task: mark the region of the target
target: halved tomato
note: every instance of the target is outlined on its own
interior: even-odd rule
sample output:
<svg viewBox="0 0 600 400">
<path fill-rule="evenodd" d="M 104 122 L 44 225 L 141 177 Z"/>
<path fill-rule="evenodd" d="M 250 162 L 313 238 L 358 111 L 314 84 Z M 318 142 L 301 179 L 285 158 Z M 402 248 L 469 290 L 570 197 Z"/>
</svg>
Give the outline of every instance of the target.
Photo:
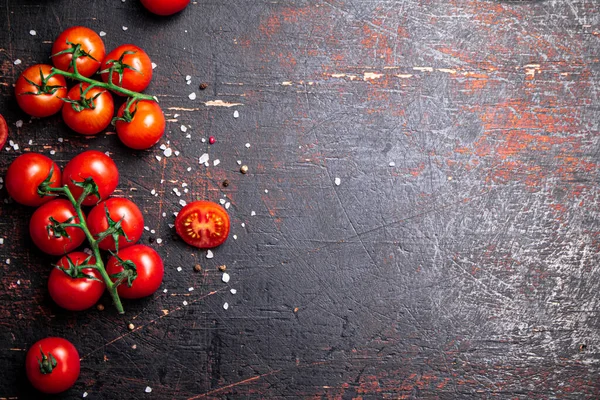
<svg viewBox="0 0 600 400">
<path fill-rule="evenodd" d="M 184 206 L 177 215 L 175 222 L 176 231 L 183 240 L 190 245 L 200 248 L 212 248 L 220 245 L 227 239 L 230 228 L 230 219 L 225 209 L 218 204 L 208 201 L 195 201 Z"/>
</svg>

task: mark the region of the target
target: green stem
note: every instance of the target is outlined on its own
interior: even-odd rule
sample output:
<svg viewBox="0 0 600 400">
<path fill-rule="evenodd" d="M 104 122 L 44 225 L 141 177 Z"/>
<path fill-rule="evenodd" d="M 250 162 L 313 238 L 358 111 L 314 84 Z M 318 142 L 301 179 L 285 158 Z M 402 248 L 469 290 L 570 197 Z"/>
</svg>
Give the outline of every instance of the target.
<svg viewBox="0 0 600 400">
<path fill-rule="evenodd" d="M 58 74 L 66 77 L 93 85 L 99 87 L 117 92 L 136 99 L 137 100 L 147 100 L 156 101 L 153 96 L 136 92 L 114 85 L 110 79 L 109 83 L 102 82 L 89 78 L 83 76 L 77 72 L 69 72 L 61 70 L 53 67 L 50 76 Z M 112 74 L 109 76 L 112 77 Z"/>
<path fill-rule="evenodd" d="M 98 245 L 99 241 L 94 238 L 89 229 L 85 221 L 85 218 L 81 208 L 81 203 L 87 194 L 84 192 L 78 201 L 75 199 L 67 185 L 58 188 L 48 187 L 46 192 L 54 192 L 63 193 L 73 205 L 77 214 L 80 223 L 76 224 L 84 233 L 92 249 L 96 262 L 96 269 L 102 277 L 108 291 L 119 314 L 124 314 L 124 310 L 117 291 L 118 286 L 112 281 L 105 268 Z"/>
</svg>

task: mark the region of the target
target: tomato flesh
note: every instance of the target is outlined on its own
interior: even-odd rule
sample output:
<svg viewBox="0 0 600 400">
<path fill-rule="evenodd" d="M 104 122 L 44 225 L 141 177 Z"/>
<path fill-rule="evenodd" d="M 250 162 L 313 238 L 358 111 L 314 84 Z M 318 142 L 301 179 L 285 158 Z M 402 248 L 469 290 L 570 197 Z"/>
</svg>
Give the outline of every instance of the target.
<svg viewBox="0 0 600 400">
<path fill-rule="evenodd" d="M 198 248 L 212 248 L 220 245 L 227 239 L 230 228 L 230 220 L 228 215 L 224 208 L 217 204 L 209 201 L 197 201 L 188 204 L 181 209 L 176 218 L 175 225 L 177 234 L 187 243 Z"/>
</svg>

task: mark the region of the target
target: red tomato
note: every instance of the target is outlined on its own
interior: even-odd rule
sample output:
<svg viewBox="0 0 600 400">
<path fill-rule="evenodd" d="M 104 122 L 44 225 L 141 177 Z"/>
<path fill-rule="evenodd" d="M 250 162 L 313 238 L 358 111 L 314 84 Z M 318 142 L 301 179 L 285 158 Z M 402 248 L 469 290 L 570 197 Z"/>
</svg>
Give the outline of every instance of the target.
<svg viewBox="0 0 600 400">
<path fill-rule="evenodd" d="M 6 142 L 8 138 L 8 126 L 3 116 L 1 114 L 0 116 L 0 149 L 3 147 Z"/>
<path fill-rule="evenodd" d="M 27 376 L 32 385 L 38 390 L 45 393 L 53 394 L 62 392 L 73 386 L 79 376 L 80 370 L 80 362 L 79 355 L 74 345 L 65 339 L 57 337 L 48 337 L 35 343 L 27 352 L 25 363 Z"/>
<path fill-rule="evenodd" d="M 26 69 L 18 78 L 15 87 L 16 100 L 21 109 L 28 114 L 35 117 L 46 117 L 57 113 L 63 107 L 63 100 L 60 98 L 65 98 L 67 94 L 67 85 L 64 77 L 60 75 L 55 75 L 49 78 L 52 66 L 43 64 L 37 64 Z"/>
<path fill-rule="evenodd" d="M 10 165 L 7 171 L 5 181 L 7 192 L 17 202 L 24 205 L 36 207 L 53 199 L 55 197 L 47 196 L 40 196 L 38 193 L 38 187 L 49 176 L 52 168 L 52 175 L 48 186 L 56 188 L 60 187 L 61 177 L 60 167 L 48 157 L 38 153 L 25 153 L 14 160 Z"/>
<path fill-rule="evenodd" d="M 136 205 L 128 199 L 114 197 L 100 203 L 91 210 L 88 216 L 88 227 L 92 235 L 95 237 L 109 228 L 109 222 L 106 216 L 106 208 L 110 217 L 115 223 L 122 220 L 121 227 L 129 240 L 122 236 L 118 237 L 118 246 L 120 250 L 133 245 L 140 239 L 143 232 L 144 221 L 142 213 Z M 111 235 L 99 242 L 99 247 L 104 250 L 115 251 L 115 241 Z"/>
<path fill-rule="evenodd" d="M 147 246 L 139 244 L 121 250 L 117 253 L 118 258 L 113 256 L 109 260 L 106 267 L 107 272 L 113 281 L 118 280 L 118 274 L 124 271 L 121 261 L 124 262 L 131 261 L 135 266 L 135 278 L 130 287 L 126 278 L 117 288 L 120 297 L 130 299 L 136 299 L 148 296 L 154 293 L 161 285 L 164 273 L 164 267 L 162 259 L 156 251 Z"/>
<path fill-rule="evenodd" d="M 152 76 L 152 64 L 150 59 L 146 52 L 137 46 L 130 44 L 124 44 L 111 51 L 105 58 L 101 67 L 101 71 L 107 70 L 113 66 L 115 68 L 112 75 L 112 82 L 117 86 L 137 92 L 143 91 L 150 83 Z M 100 75 L 105 83 L 109 81 L 109 73 L 105 72 Z M 122 71 L 122 78 L 118 75 Z M 125 65 L 129 66 L 129 68 L 122 67 Z"/>
<path fill-rule="evenodd" d="M 215 203 L 207 201 L 195 201 L 184 206 L 179 212 L 175 221 L 176 232 L 186 243 L 199 248 L 212 248 L 220 245 L 227 239 L 230 228 L 230 222 L 229 217 L 224 208 Z"/>
<path fill-rule="evenodd" d="M 96 195 L 88 195 L 82 204 L 85 205 L 94 205 L 99 201 L 107 198 L 113 193 L 117 186 L 119 181 L 119 173 L 116 165 L 112 159 L 103 152 L 91 150 L 80 153 L 68 162 L 64 169 L 63 174 L 62 184 L 68 186 L 75 199 L 79 199 L 84 189 L 74 184 L 73 181 L 82 182 L 87 178 L 92 178 L 98 187 L 100 198 Z"/>
<path fill-rule="evenodd" d="M 79 45 L 78 54 L 80 54 L 76 62 L 77 71 L 82 75 L 86 77 L 92 76 L 99 68 L 105 56 L 105 47 L 103 42 L 99 35 L 91 29 L 81 26 L 75 26 L 66 29 L 58 36 L 53 45 L 52 50 L 52 60 L 55 67 L 63 71 L 74 72 L 71 65 L 72 57 L 77 45 Z"/>
<path fill-rule="evenodd" d="M 183 10 L 189 4 L 190 0 L 141 0 L 142 5 L 149 11 L 157 15 L 166 16 L 174 14 Z"/>
<path fill-rule="evenodd" d="M 124 116 L 127 103 L 124 103 L 119 110 L 117 116 L 119 118 L 130 118 L 130 123 L 118 118 L 115 125 L 119 139 L 127 146 L 131 148 L 140 150 L 149 148 L 156 144 L 164 134 L 165 126 L 165 120 L 164 115 L 160 107 L 155 101 L 142 100 L 134 103 L 128 108 L 128 115 Z"/>
<path fill-rule="evenodd" d="M 54 199 L 38 208 L 33 214 L 30 221 L 29 228 L 30 235 L 34 243 L 39 249 L 48 254 L 55 255 L 59 255 L 67 253 L 73 250 L 82 244 L 85 239 L 85 235 L 82 229 L 75 227 L 68 227 L 64 229 L 68 237 L 58 235 L 48 226 L 52 226 L 51 217 L 60 224 L 72 219 L 71 223 L 79 223 L 79 219 L 73 206 L 67 199 Z"/>
<path fill-rule="evenodd" d="M 59 260 L 57 265 L 50 274 L 48 282 L 48 286 L 49 294 L 56 304 L 62 308 L 73 311 L 79 311 L 87 309 L 96 304 L 102 295 L 105 289 L 105 285 L 100 274 L 97 270 L 90 268 L 86 268 L 81 271 L 82 274 L 92 276 L 99 280 L 92 279 L 85 277 L 73 277 L 73 275 L 78 276 L 76 271 L 70 271 L 69 258 L 74 266 L 83 265 L 89 257 L 85 252 L 73 252 L 64 256 Z M 86 264 L 95 264 L 96 258 L 92 257 Z M 59 268 L 59 266 L 70 272 L 68 274 Z"/>
<path fill-rule="evenodd" d="M 94 135 L 105 129 L 110 123 L 113 117 L 114 111 L 114 104 L 112 96 L 107 90 L 97 87 L 93 87 L 86 92 L 84 97 L 88 107 L 83 107 L 78 103 L 65 102 L 62 109 L 62 117 L 66 124 L 72 129 L 78 133 L 85 135 Z M 82 83 L 71 88 L 68 93 L 68 99 L 75 101 L 79 101 L 89 85 L 86 83 Z"/>
</svg>

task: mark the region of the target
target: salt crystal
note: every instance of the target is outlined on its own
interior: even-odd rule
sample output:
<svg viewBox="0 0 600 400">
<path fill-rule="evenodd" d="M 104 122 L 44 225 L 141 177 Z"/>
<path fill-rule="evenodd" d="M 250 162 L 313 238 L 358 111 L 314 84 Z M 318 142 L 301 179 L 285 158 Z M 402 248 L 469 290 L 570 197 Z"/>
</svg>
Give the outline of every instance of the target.
<svg viewBox="0 0 600 400">
<path fill-rule="evenodd" d="M 181 194 L 178 189 L 177 187 L 173 188 L 172 190 L 177 196 L 181 196 Z"/>
<path fill-rule="evenodd" d="M 208 161 L 204 163 L 205 167 L 208 167 L 209 165 Z"/>
<path fill-rule="evenodd" d="M 191 93 L 190 93 L 188 97 L 189 97 L 190 100 L 195 100 L 196 98 L 196 94 L 197 93 L 193 92 Z"/>
<path fill-rule="evenodd" d="M 161 238 L 157 238 L 156 241 L 157 244 L 159 244 L 163 242 L 163 239 Z"/>
<path fill-rule="evenodd" d="M 174 113 L 173 118 L 177 118 L 181 115 L 178 114 L 175 114 Z"/>
<path fill-rule="evenodd" d="M 38 33 L 34 30 L 30 30 L 29 33 L 30 35 L 34 36 Z"/>
<path fill-rule="evenodd" d="M 222 276 L 222 280 L 224 283 L 228 283 L 230 279 L 230 275 L 229 274 L 225 272 Z"/>
<path fill-rule="evenodd" d="M 4 238 L 0 238 L 0 245 L 3 245 L 4 243 Z"/>
<path fill-rule="evenodd" d="M 15 126 L 18 128 L 21 128 L 23 126 L 23 122 L 22 120 L 18 120 L 15 122 Z"/>
<path fill-rule="evenodd" d="M 180 272 L 182 271 L 182 267 L 177 267 L 177 271 Z"/>
<path fill-rule="evenodd" d="M 153 62 L 152 62 L 151 66 L 152 64 L 152 69 L 155 69 L 157 66 L 157 64 Z"/>
<path fill-rule="evenodd" d="M 174 151 L 175 156 L 179 156 L 180 152 L 176 150 L 177 151 Z"/>
<path fill-rule="evenodd" d="M 256 214 L 256 212 L 255 211 L 251 211 L 251 216 L 255 216 Z"/>
<path fill-rule="evenodd" d="M 239 112 L 236 110 L 235 109 L 233 116 L 234 118 L 238 118 L 239 116 Z"/>
<path fill-rule="evenodd" d="M 165 157 L 170 157 L 172 154 L 172 149 L 170 148 L 166 148 L 168 149 L 165 149 L 163 153 Z"/>
<path fill-rule="evenodd" d="M 216 166 L 220 164 L 220 160 L 219 159 L 216 159 L 213 161 L 213 165 Z"/>
<path fill-rule="evenodd" d="M 233 293 L 235 295 L 237 292 L 237 290 L 232 288 L 230 291 L 232 295 Z"/>
<path fill-rule="evenodd" d="M 9 258 L 7 259 L 6 260 L 6 264 L 8 264 L 8 266 L 11 262 L 11 259 Z"/>
<path fill-rule="evenodd" d="M 57 152 L 54 150 L 50 150 L 49 154 L 50 153 L 52 155 L 53 155 Z M 13 146 L 13 149 L 15 146 L 19 146 L 17 145 Z"/>
<path fill-rule="evenodd" d="M 57 140 L 59 141 L 57 142 L 63 143 L 64 139 L 61 137 L 60 136 Z"/>
<path fill-rule="evenodd" d="M 157 161 L 161 161 L 162 159 L 162 157 L 157 155 L 155 157 Z"/>
<path fill-rule="evenodd" d="M 19 150 L 19 145 L 17 144 L 16 143 L 13 147 L 13 148 L 15 151 Z M 53 153 L 51 152 L 51 154 L 55 154 Z"/>
<path fill-rule="evenodd" d="M 144 226 L 144 230 L 149 231 L 150 231 L 150 228 L 148 226 Z"/>
<path fill-rule="evenodd" d="M 152 189 L 150 193 L 152 194 L 150 195 L 155 195 L 156 194 L 156 190 L 154 189 Z"/>
<path fill-rule="evenodd" d="M 229 209 L 229 208 L 231 204 L 230 202 L 226 202 L 225 204 L 225 208 L 228 209 Z"/>
<path fill-rule="evenodd" d="M 180 185 L 183 187 L 187 187 L 188 185 L 188 184 L 184 182 Z"/>
<path fill-rule="evenodd" d="M 166 212 L 163 212 L 162 215 L 162 217 L 166 217 Z"/>
<path fill-rule="evenodd" d="M 200 156 L 199 161 L 200 164 L 203 164 L 209 160 L 209 154 L 207 153 L 205 153 Z"/>
<path fill-rule="evenodd" d="M 187 131 L 187 127 L 185 125 L 181 125 L 180 129 L 181 129 L 182 132 L 186 132 Z"/>
<path fill-rule="evenodd" d="M 164 288 L 163 293 L 167 293 L 168 291 L 169 290 L 165 289 Z"/>
<path fill-rule="evenodd" d="M 123 31 L 127 31 L 128 29 L 128 27 L 124 26 L 122 26 Z"/>
<path fill-rule="evenodd" d="M 153 229 L 151 229 L 150 232 L 151 234 L 155 234 L 157 232 Z"/>
<path fill-rule="evenodd" d="M 185 80 L 187 81 L 191 80 L 192 77 L 190 75 L 186 75 Z"/>
<path fill-rule="evenodd" d="M 33 143 L 33 140 L 29 140 L 28 143 L 30 145 L 34 144 Z"/>
<path fill-rule="evenodd" d="M 245 223 L 243 221 L 241 224 L 242 227 L 245 227 Z"/>
<path fill-rule="evenodd" d="M 148 385 L 145 389 L 146 394 L 147 393 L 151 393 L 152 392 L 152 388 L 149 386 Z"/>
<path fill-rule="evenodd" d="M 87 391 L 86 393 L 85 391 L 82 395 L 83 398 L 87 397 L 88 395 Z"/>
<path fill-rule="evenodd" d="M 17 282 L 17 285 L 19 285 L 21 284 L 20 280 L 17 280 L 16 284 Z"/>
<path fill-rule="evenodd" d="M 190 167 L 188 167 L 187 170 L 189 172 L 193 169 Z"/>
<path fill-rule="evenodd" d="M 103 37 L 106 36 L 106 32 L 102 31 L 100 31 L 99 34 L 99 36 Z"/>
<path fill-rule="evenodd" d="M 187 301 L 183 301 L 182 305 L 183 304 L 185 306 L 189 305 L 188 304 L 188 302 Z"/>
<path fill-rule="evenodd" d="M 190 292 L 195 290 L 193 289 L 195 288 L 192 287 L 188 288 L 189 293 Z"/>
<path fill-rule="evenodd" d="M 166 150 L 167 147 L 166 144 L 161 144 L 159 148 L 162 150 Z"/>
<path fill-rule="evenodd" d="M 391 163 L 390 161 L 388 165 L 391 167 L 394 167 L 396 165 L 395 162 L 391 161 Z"/>
<path fill-rule="evenodd" d="M 229 304 L 227 302 L 223 304 L 223 307 L 226 311 L 229 307 Z"/>
<path fill-rule="evenodd" d="M 334 181 L 335 185 L 338 186 L 341 184 L 341 179 L 338 177 L 336 177 Z"/>
<path fill-rule="evenodd" d="M 250 143 L 246 143 L 245 146 L 246 148 L 250 148 L 251 146 L 251 144 Z"/>
<path fill-rule="evenodd" d="M 267 193 L 269 192 L 268 189 L 265 189 L 264 192 Z"/>
<path fill-rule="evenodd" d="M 16 59 L 13 63 L 14 65 L 18 65 L 22 63 L 23 62 L 19 59 Z"/>
<path fill-rule="evenodd" d="M 239 166 L 240 164 L 241 166 L 242 162 L 241 160 L 237 160 L 236 162 Z"/>
<path fill-rule="evenodd" d="M 233 237 L 234 240 L 238 240 L 236 239 L 238 238 L 236 234 L 234 234 Z"/>
<path fill-rule="evenodd" d="M 226 201 L 225 199 L 220 199 L 219 201 L 221 205 L 224 205 Z"/>
<path fill-rule="evenodd" d="M 201 142 L 204 143 L 206 142 L 206 139 L 205 138 L 201 138 Z"/>
<path fill-rule="evenodd" d="M 208 259 L 210 259 L 214 257 L 214 255 L 212 251 L 211 250 L 207 250 L 206 257 Z"/>
<path fill-rule="evenodd" d="M 185 200 L 181 199 L 180 198 L 179 203 L 182 207 L 186 205 L 187 204 Z"/>
</svg>

